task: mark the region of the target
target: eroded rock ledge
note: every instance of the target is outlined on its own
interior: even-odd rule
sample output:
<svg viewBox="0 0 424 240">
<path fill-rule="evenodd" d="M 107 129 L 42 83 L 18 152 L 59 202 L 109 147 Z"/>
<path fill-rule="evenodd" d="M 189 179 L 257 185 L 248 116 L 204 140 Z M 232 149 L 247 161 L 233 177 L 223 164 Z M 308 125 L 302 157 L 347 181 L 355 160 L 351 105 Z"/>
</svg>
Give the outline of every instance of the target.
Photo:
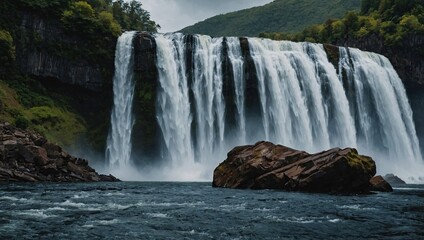
<svg viewBox="0 0 424 240">
<path fill-rule="evenodd" d="M 48 142 L 45 138 L 38 134 L 31 132 L 24 131 L 8 124 L 0 123 L 0 182 L 88 182 L 111 181 L 120 181 L 112 176 L 100 175 L 92 168 L 88 164 L 87 160 L 74 157 L 70 155 L 59 146 Z"/>
<path fill-rule="evenodd" d="M 228 153 L 228 158 L 217 167 L 214 172 L 213 183 L 213 187 L 218 187 L 248 189 L 278 189 L 290 191 L 318 192 L 333 193 L 367 193 L 372 190 L 372 185 L 369 180 L 376 174 L 376 166 L 374 161 L 370 157 L 359 155 L 356 149 L 348 148 L 344 149 L 336 148 L 315 154 L 311 154 L 268 142 L 259 142 L 254 145 L 237 147 Z"/>
</svg>

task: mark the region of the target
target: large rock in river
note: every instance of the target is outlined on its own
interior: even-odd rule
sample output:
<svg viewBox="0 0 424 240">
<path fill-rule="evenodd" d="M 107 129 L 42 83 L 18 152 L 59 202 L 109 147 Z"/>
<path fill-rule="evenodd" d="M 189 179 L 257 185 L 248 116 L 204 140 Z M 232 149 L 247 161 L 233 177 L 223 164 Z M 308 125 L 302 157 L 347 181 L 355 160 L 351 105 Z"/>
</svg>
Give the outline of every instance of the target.
<svg viewBox="0 0 424 240">
<path fill-rule="evenodd" d="M 336 148 L 315 154 L 311 154 L 268 142 L 259 142 L 254 145 L 237 147 L 228 153 L 228 158 L 217 167 L 214 172 L 213 183 L 213 187 L 239 188 L 244 189 L 278 189 L 292 191 L 321 192 L 330 193 L 367 193 L 371 188 L 370 180 L 376 173 L 376 166 L 374 161 L 370 157 L 359 155 L 356 149 L 348 148 L 344 149 Z"/>
<path fill-rule="evenodd" d="M 372 191 L 385 192 L 393 192 L 393 188 L 391 186 L 383 177 L 379 175 L 380 176 L 376 176 L 371 179 L 370 182 L 372 186 L 371 189 Z"/>
<path fill-rule="evenodd" d="M 24 131 L 9 124 L 0 123 L 0 182 L 82 182 L 115 181 L 120 181 L 111 175 L 108 176 L 99 174 L 92 168 L 88 165 L 88 161 L 84 159 L 73 157 L 65 151 L 59 146 L 48 142 L 44 137 L 36 133 L 28 131 Z"/>
</svg>

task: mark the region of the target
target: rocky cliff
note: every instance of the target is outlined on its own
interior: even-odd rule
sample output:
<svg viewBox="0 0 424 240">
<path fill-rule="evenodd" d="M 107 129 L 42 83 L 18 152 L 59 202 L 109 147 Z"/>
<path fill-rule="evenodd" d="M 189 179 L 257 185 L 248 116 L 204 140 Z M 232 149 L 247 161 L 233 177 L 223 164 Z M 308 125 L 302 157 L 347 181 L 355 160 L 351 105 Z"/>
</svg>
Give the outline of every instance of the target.
<svg viewBox="0 0 424 240">
<path fill-rule="evenodd" d="M 20 12 L 20 25 L 17 31 L 17 39 L 15 39 L 16 47 L 16 60 L 18 68 L 22 73 L 39 77 L 50 78 L 56 79 L 62 83 L 79 86 L 92 90 L 100 91 L 105 83 L 105 78 L 99 65 L 90 63 L 86 59 L 75 56 L 75 49 L 81 45 L 83 40 L 77 36 L 68 34 L 60 27 L 59 23 L 54 20 L 42 17 L 34 13 L 28 12 Z M 113 68 L 109 70 L 113 73 Z"/>
<path fill-rule="evenodd" d="M 103 153 L 110 122 L 109 117 L 112 106 L 112 79 L 114 71 L 114 56 L 116 39 L 104 36 L 104 45 L 100 46 L 96 45 L 92 46 L 94 41 L 83 33 L 79 33 L 68 29 L 60 21 L 60 17 L 51 13 L 44 15 L 40 12 L 29 9 L 17 7 L 14 12 L 13 26 L 10 30 L 13 34 L 16 56 L 16 75 L 24 75 L 42 89 L 41 93 L 44 97 L 53 99 L 58 108 L 63 108 L 73 113 L 80 119 L 87 131 L 80 136 L 74 145 L 75 149 L 83 147 L 93 149 L 99 154 Z M 12 75 L 9 79 L 5 78 L 1 79 L 10 82 L 12 86 L 18 85 Z M 35 102 L 25 107 L 33 107 L 46 104 Z M 27 90 L 31 92 L 36 91 L 33 86 L 26 86 Z M 14 87 L 19 94 L 22 87 Z M 82 138 L 85 144 L 79 145 Z"/>
<path fill-rule="evenodd" d="M 50 143 L 43 137 L 37 133 L 25 131 L 14 127 L 6 123 L 0 123 L 0 182 L 87 182 L 110 181 L 120 181 L 112 176 L 99 175 L 95 170 L 88 165 L 88 161 L 84 159 L 74 157 L 62 150 L 60 146 Z"/>
</svg>

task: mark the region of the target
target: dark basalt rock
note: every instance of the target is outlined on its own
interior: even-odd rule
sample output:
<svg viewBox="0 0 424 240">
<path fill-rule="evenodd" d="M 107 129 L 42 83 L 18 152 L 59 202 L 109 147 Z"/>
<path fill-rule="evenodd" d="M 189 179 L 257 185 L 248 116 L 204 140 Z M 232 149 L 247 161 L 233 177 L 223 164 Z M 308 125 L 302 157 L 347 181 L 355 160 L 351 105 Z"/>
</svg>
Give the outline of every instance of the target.
<svg viewBox="0 0 424 240">
<path fill-rule="evenodd" d="M 133 108 L 133 112 L 135 120 L 132 133 L 132 143 L 133 147 L 132 154 L 132 158 L 138 163 L 145 162 L 140 159 L 140 156 L 144 156 L 148 159 L 154 159 L 154 157 L 160 155 L 161 137 L 161 131 L 159 125 L 156 120 L 156 95 L 159 82 L 158 81 L 158 70 L 156 66 L 157 58 L 156 54 L 157 48 L 156 42 L 154 36 L 146 32 L 138 32 L 135 36 L 133 41 L 134 45 L 134 54 L 135 86 Z"/>
<path fill-rule="evenodd" d="M 237 147 L 228 153 L 228 158 L 215 169 L 213 180 L 213 186 L 218 187 L 248 189 L 276 189 L 292 191 L 318 192 L 329 193 L 368 193 L 371 189 L 370 179 L 376 174 L 376 166 L 374 161 L 370 157 L 359 155 L 356 149 L 348 148 L 344 149 L 336 148 L 315 154 L 311 154 L 268 142 L 259 142 L 254 145 L 243 146 Z"/>
<path fill-rule="evenodd" d="M 393 192 L 393 189 L 389 183 L 381 176 L 374 176 L 370 181 L 370 182 L 372 186 L 371 190 L 373 191 L 384 192 Z"/>
<path fill-rule="evenodd" d="M 32 132 L 27 132 L 12 126 L 6 123 L 0 123 L 0 182 L 88 182 L 111 181 L 118 181 L 120 180 L 112 176 L 100 175 L 92 168 L 88 165 L 88 161 L 84 159 L 76 158 L 63 151 L 61 147 L 54 144 L 50 143 L 40 135 Z"/>
<path fill-rule="evenodd" d="M 77 45 L 84 41 L 73 35 L 66 34 L 60 26 L 60 23 L 35 13 L 29 12 L 20 12 L 20 18 L 19 35 L 16 42 L 16 59 L 18 67 L 21 72 L 26 74 L 44 78 L 53 78 L 63 83 L 78 86 L 95 91 L 101 91 L 105 81 L 100 65 L 92 64 L 88 60 L 83 58 L 73 59 L 69 56 L 64 56 L 64 53 L 56 53 L 52 50 L 57 44 L 66 45 Z"/>
<path fill-rule="evenodd" d="M 401 179 L 397 176 L 396 176 L 393 174 L 387 174 L 384 176 L 385 182 L 386 180 L 389 184 L 394 185 L 402 185 L 407 183 Z"/>
</svg>

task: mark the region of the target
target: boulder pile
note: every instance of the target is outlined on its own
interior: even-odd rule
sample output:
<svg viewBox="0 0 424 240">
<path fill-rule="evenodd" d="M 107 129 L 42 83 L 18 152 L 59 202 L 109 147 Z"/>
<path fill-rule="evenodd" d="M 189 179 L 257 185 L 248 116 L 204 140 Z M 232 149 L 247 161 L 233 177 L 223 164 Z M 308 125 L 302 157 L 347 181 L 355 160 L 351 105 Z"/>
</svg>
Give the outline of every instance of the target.
<svg viewBox="0 0 424 240">
<path fill-rule="evenodd" d="M 112 176 L 101 175 L 88 165 L 88 161 L 84 159 L 73 157 L 65 151 L 59 146 L 48 142 L 44 137 L 36 133 L 20 129 L 6 123 L 0 123 L 0 182 L 88 182 L 111 181 L 120 181 Z"/>
</svg>

